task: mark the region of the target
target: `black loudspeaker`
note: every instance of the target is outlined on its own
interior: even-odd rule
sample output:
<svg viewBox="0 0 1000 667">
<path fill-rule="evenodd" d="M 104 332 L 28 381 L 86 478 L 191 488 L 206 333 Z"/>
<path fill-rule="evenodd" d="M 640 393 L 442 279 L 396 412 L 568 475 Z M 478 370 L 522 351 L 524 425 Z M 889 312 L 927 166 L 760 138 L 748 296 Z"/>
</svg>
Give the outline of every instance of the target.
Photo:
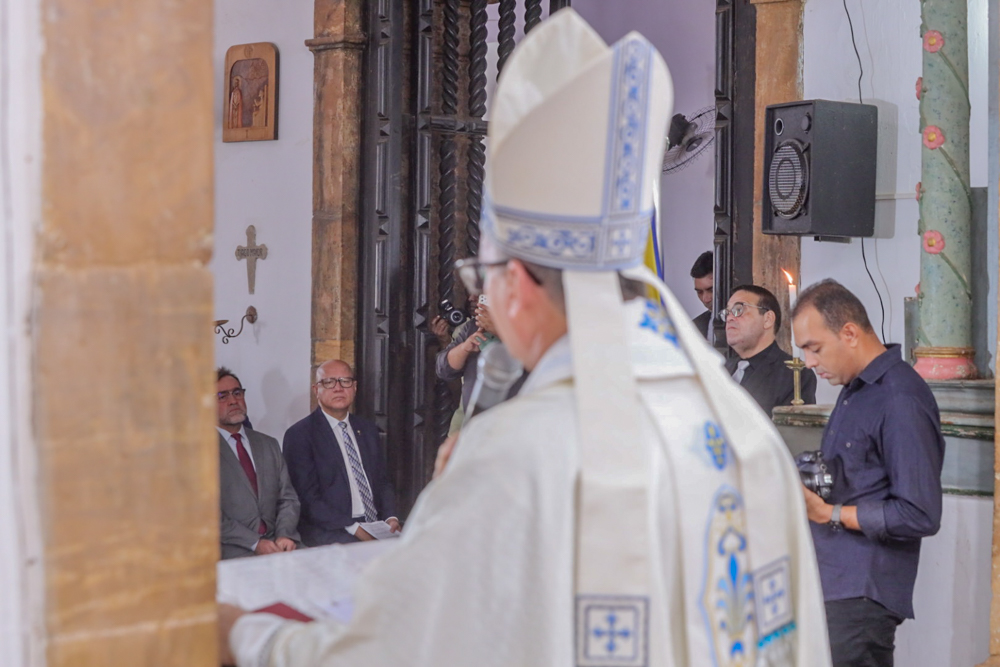
<svg viewBox="0 0 1000 667">
<path fill-rule="evenodd" d="M 826 237 L 871 237 L 874 233 L 877 127 L 877 106 L 821 100 L 809 100 L 768 106 L 766 110 L 764 158 L 762 231 L 768 234 L 812 235 Z"/>
</svg>

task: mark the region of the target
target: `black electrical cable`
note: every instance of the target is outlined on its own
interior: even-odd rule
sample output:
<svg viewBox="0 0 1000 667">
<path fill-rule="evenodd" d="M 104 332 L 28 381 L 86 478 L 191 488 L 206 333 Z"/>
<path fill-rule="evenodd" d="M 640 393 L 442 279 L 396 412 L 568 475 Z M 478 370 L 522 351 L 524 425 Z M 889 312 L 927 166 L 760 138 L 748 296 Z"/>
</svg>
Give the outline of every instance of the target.
<svg viewBox="0 0 1000 667">
<path fill-rule="evenodd" d="M 881 312 L 881 328 L 882 342 L 886 343 L 885 328 L 885 312 L 884 303 L 876 282 L 873 277 L 868 266 L 865 252 L 864 237 L 861 237 L 861 244 L 862 256 L 865 269 L 868 276 L 871 281 L 879 300 Z M 861 83 L 863 75 L 863 66 L 857 46 L 851 18 L 847 5 L 847 0 L 843 0 L 843 5 L 849 24 L 852 43 L 859 67 L 858 87 L 859 103 L 863 103 Z"/>
<path fill-rule="evenodd" d="M 847 18 L 848 19 L 852 43 L 859 67 L 858 87 L 859 103 L 863 103 L 862 96 L 862 90 L 861 86 L 863 74 L 863 69 L 862 64 L 856 43 L 852 20 L 848 9 L 846 0 L 843 0 L 843 4 Z"/>
</svg>

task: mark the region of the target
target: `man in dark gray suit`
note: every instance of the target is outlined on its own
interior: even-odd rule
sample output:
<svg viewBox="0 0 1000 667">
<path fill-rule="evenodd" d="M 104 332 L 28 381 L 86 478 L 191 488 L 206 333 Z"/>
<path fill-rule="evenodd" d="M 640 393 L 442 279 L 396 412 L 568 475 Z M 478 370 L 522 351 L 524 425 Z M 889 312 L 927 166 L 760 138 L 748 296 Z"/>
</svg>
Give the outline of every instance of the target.
<svg viewBox="0 0 1000 667">
<path fill-rule="evenodd" d="M 220 457 L 221 553 L 223 559 L 295 550 L 300 540 L 297 528 L 300 510 L 299 500 L 291 483 L 278 442 L 274 438 L 243 426 L 247 410 L 241 381 L 228 369 L 221 366 L 217 371 L 218 422 Z"/>
</svg>

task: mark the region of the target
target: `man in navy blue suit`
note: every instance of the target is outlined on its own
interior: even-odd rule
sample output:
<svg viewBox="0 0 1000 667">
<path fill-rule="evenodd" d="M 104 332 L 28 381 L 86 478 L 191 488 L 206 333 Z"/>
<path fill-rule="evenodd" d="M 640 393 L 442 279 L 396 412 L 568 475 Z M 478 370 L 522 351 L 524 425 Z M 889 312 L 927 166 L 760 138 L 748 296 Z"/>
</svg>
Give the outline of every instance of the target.
<svg viewBox="0 0 1000 667">
<path fill-rule="evenodd" d="M 358 389 L 351 366 L 341 360 L 331 360 L 319 366 L 313 387 L 319 406 L 315 411 L 289 428 L 284 435 L 283 450 L 291 480 L 302 503 L 298 528 L 303 543 L 312 546 L 374 539 L 360 525 L 366 522 L 385 520 L 395 532 L 401 528 L 398 520 L 394 515 L 394 492 L 388 479 L 385 458 L 381 450 L 376 424 L 348 412 Z"/>
</svg>

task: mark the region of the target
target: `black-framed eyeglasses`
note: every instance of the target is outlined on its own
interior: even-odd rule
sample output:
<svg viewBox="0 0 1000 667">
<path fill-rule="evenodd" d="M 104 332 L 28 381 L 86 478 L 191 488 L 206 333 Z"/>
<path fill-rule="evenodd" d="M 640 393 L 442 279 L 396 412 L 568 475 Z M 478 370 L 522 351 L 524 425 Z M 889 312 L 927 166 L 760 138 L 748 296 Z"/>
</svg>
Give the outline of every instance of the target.
<svg viewBox="0 0 1000 667">
<path fill-rule="evenodd" d="M 345 389 L 350 388 L 355 385 L 356 379 L 352 377 L 342 377 L 338 378 L 324 378 L 315 383 L 327 389 L 332 389 L 338 384 Z"/>
<path fill-rule="evenodd" d="M 502 266 L 507 264 L 509 260 L 501 260 L 490 262 L 483 262 L 475 258 L 468 258 L 466 259 L 458 260 L 455 265 L 455 272 L 462 282 L 467 292 L 471 295 L 478 295 L 483 293 L 486 275 L 486 269 L 495 266 Z"/>
<path fill-rule="evenodd" d="M 245 395 L 246 391 L 244 388 L 237 388 L 232 390 L 219 392 L 217 393 L 217 397 L 219 402 L 223 402 L 227 400 L 231 396 L 238 399 L 242 398 Z"/>
<path fill-rule="evenodd" d="M 756 308 L 762 312 L 766 312 L 770 310 L 769 308 L 744 302 L 737 302 L 730 308 L 719 311 L 718 316 L 722 321 L 726 321 L 731 314 L 734 318 L 739 318 L 746 312 L 748 308 Z"/>
<path fill-rule="evenodd" d="M 483 262 L 473 257 L 456 261 L 455 271 L 469 294 L 475 296 L 483 293 L 486 276 L 486 268 L 506 265 L 512 259 L 506 259 L 489 262 Z M 522 264 L 525 271 L 535 284 L 542 285 L 541 280 L 526 266 Z"/>
</svg>

